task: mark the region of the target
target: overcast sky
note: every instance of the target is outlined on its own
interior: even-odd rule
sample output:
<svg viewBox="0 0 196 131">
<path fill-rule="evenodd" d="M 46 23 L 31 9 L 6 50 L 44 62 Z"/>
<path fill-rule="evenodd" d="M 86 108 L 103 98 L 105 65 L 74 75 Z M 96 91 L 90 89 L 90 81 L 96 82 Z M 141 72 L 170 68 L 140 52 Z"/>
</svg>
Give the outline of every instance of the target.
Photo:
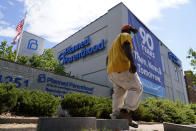
<svg viewBox="0 0 196 131">
<path fill-rule="evenodd" d="M 0 0 L 0 41 L 7 40 L 9 44 L 16 35 L 15 29 L 19 21 L 23 19 L 26 11 L 27 11 L 26 23 L 24 29 L 29 32 L 42 37 L 46 40 L 45 44 L 45 48 L 50 48 L 62 41 L 69 36 L 107 12 L 111 8 L 122 1 L 118 0 Z M 123 3 L 159 38 L 183 63 L 183 70 L 191 69 L 189 62 L 186 58 L 188 49 L 192 47 L 196 51 L 196 0 L 122 0 Z"/>
</svg>

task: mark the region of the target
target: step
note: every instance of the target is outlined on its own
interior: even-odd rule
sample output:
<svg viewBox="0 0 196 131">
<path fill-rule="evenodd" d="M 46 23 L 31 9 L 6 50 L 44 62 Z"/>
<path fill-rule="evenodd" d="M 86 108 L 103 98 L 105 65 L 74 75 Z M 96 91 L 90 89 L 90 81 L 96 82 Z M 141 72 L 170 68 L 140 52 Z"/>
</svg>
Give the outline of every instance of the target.
<svg viewBox="0 0 196 131">
<path fill-rule="evenodd" d="M 83 131 L 90 130 L 94 131 L 97 130 L 129 130 L 128 120 L 122 119 L 117 120 L 105 119 L 97 119 L 94 117 L 63 117 L 61 118 L 40 118 L 39 121 L 38 126 L 38 130 L 57 131 L 57 130 L 70 131 L 80 131 L 85 130 Z"/>
<path fill-rule="evenodd" d="M 101 131 L 106 129 L 109 130 L 113 130 L 111 131 L 116 130 L 129 130 L 128 120 L 124 119 L 118 119 L 114 120 L 108 119 L 97 119 L 97 129 L 101 130 Z"/>
<path fill-rule="evenodd" d="M 38 124 L 38 130 L 43 131 L 80 131 L 85 129 L 90 130 L 96 130 L 96 118 L 94 117 L 62 117 L 60 118 L 40 118 Z"/>
</svg>

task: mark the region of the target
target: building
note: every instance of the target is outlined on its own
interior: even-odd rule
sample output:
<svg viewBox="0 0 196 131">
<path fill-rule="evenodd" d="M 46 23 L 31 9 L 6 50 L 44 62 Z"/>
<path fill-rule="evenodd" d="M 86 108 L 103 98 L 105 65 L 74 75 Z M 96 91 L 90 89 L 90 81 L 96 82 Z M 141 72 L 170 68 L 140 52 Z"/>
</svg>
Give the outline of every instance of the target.
<svg viewBox="0 0 196 131">
<path fill-rule="evenodd" d="M 83 28 L 60 43 L 53 47 L 55 58 L 59 60 L 65 67 L 66 71 L 82 79 L 108 86 L 112 88 L 112 86 L 108 80 L 107 75 L 105 63 L 106 61 L 107 53 L 113 41 L 120 32 L 121 27 L 126 24 L 129 24 L 138 29 L 138 33 L 134 36 L 133 40 L 134 52 L 134 58 L 136 62 L 137 68 L 137 72 L 140 78 L 144 88 L 143 98 L 151 96 L 165 98 L 167 98 L 174 101 L 174 100 L 179 99 L 185 103 L 188 103 L 187 96 L 183 74 L 183 71 L 181 65 L 181 61 L 144 25 L 123 3 L 119 3 L 119 4 L 112 8 L 105 14 Z"/>
<path fill-rule="evenodd" d="M 196 80 L 196 77 L 194 75 L 190 75 L 186 74 L 189 72 L 187 71 L 185 71 L 185 78 L 186 86 L 188 97 L 189 103 L 193 103 L 196 104 L 196 84 L 192 83 Z"/>
</svg>

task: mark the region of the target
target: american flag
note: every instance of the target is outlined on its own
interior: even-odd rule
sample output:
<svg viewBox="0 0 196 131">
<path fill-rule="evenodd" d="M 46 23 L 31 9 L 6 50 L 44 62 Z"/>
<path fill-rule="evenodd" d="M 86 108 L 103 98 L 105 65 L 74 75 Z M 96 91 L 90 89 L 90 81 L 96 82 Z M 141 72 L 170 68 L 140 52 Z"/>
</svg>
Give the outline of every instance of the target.
<svg viewBox="0 0 196 131">
<path fill-rule="evenodd" d="M 24 22 L 24 18 L 23 20 L 19 22 L 16 28 L 17 33 L 18 32 L 17 36 L 20 35 L 23 29 Z"/>
<path fill-rule="evenodd" d="M 19 42 L 19 38 L 20 34 L 17 34 L 17 35 L 13 40 L 11 43 L 15 45 L 17 45 Z"/>
<path fill-rule="evenodd" d="M 13 39 L 12 44 L 18 44 L 19 43 L 20 35 L 22 32 L 24 24 L 24 20 L 25 19 L 21 20 L 18 24 L 16 28 L 17 34 L 15 38 Z"/>
</svg>

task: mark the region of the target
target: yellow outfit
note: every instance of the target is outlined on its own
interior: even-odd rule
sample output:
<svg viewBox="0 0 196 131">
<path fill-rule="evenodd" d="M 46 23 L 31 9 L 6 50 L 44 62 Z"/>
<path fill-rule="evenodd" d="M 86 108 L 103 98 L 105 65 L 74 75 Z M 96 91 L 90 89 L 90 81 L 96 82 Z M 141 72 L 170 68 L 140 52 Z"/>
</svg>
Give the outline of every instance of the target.
<svg viewBox="0 0 196 131">
<path fill-rule="evenodd" d="M 126 33 L 123 33 L 119 34 L 112 44 L 108 54 L 108 58 L 107 73 L 109 74 L 113 72 L 122 72 L 130 69 L 130 60 L 129 60 L 124 52 L 123 47 L 124 42 L 128 41 L 130 44 L 131 50 L 132 48 L 132 52 L 133 54 L 133 50 L 132 39 L 130 35 L 131 34 Z"/>
</svg>

